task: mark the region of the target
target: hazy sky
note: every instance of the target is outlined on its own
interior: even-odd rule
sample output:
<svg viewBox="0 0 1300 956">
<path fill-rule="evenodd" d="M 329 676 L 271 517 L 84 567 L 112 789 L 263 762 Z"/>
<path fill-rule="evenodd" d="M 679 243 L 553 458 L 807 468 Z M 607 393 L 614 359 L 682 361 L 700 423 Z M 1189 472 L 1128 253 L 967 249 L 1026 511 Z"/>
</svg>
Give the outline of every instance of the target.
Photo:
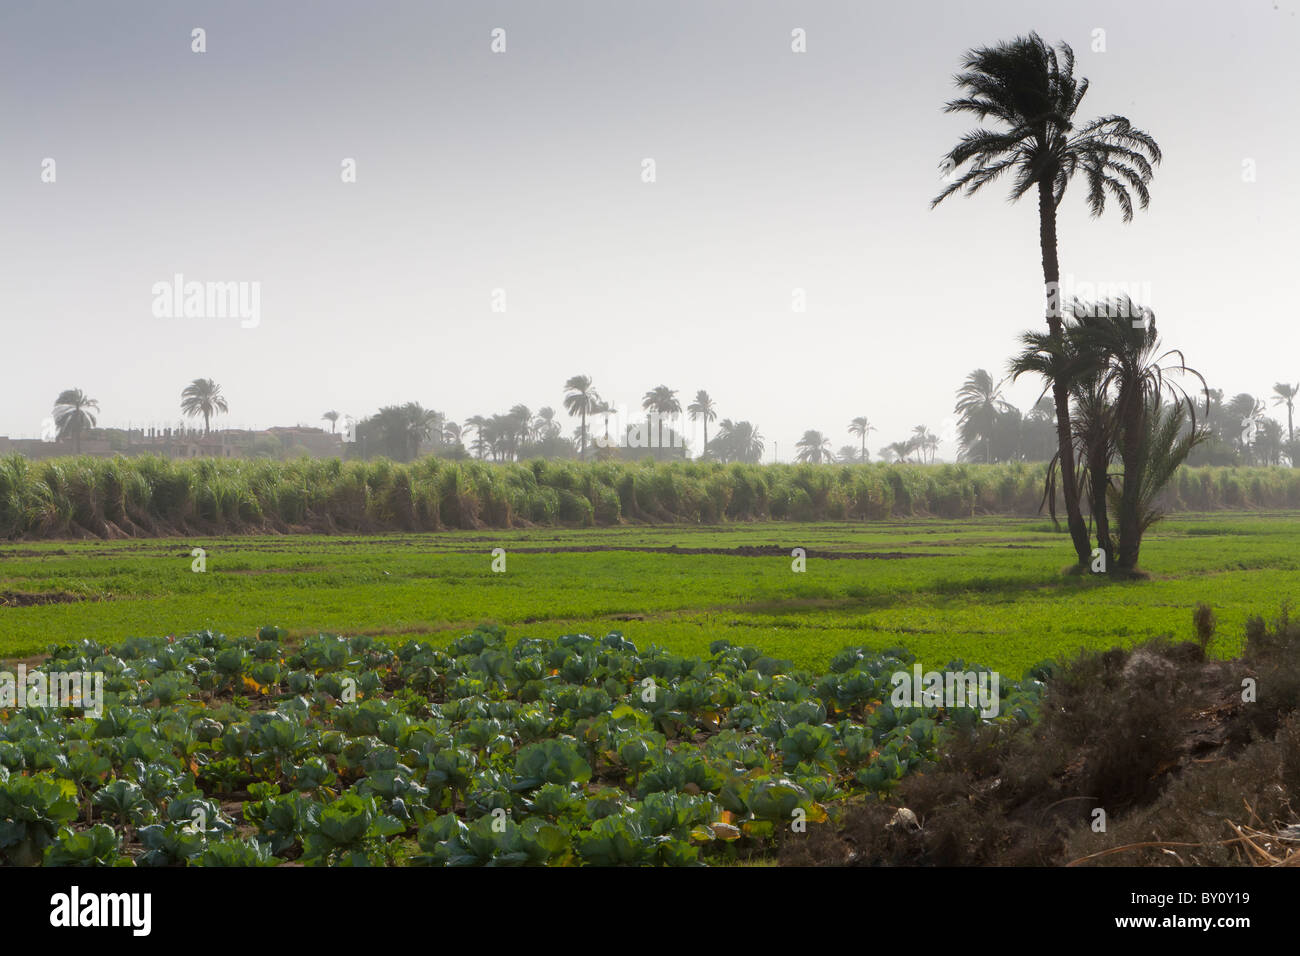
<svg viewBox="0 0 1300 956">
<path fill-rule="evenodd" d="M 1296 0 L 1231 2 L 652 2 L 103 2 L 5 4 L 0 25 L 0 434 L 35 438 L 59 390 L 77 386 L 102 402 L 101 425 L 174 424 L 181 388 L 194 377 L 215 377 L 230 401 L 229 426 L 313 423 L 329 408 L 358 416 L 411 399 L 460 419 L 521 404 L 561 408 L 563 380 L 586 372 L 606 399 L 631 405 L 661 382 L 689 396 L 708 388 L 724 417 L 752 420 L 786 460 L 804 429 L 823 429 L 838 449 L 854 415 L 872 418 L 871 452 L 922 424 L 942 433 L 963 376 L 978 366 L 1002 376 L 1019 331 L 1043 323 L 1035 202 L 1009 205 L 999 187 L 931 209 L 941 156 L 972 124 L 941 113 L 963 50 L 1033 30 L 1072 44 L 1091 87 L 1081 114 L 1122 113 L 1157 137 L 1164 151 L 1148 209 L 1126 226 L 1117 213 L 1091 222 L 1076 183 L 1059 216 L 1061 271 L 1077 280 L 1145 286 L 1164 338 L 1229 394 L 1300 380 L 1300 320 L 1295 309 L 1300 208 L 1296 174 L 1300 31 Z M 179 273 L 188 281 L 260 282 L 260 320 L 156 317 L 153 287 Z M 1039 390 L 1027 381 L 1009 393 L 1024 408 Z M 793 29 L 806 30 L 807 53 L 791 52 Z M 206 30 L 206 53 L 191 52 L 193 28 Z M 356 159 L 356 183 L 341 181 L 344 159 Z M 505 53 L 491 52 L 493 29 L 505 30 Z M 791 311 L 793 289 L 805 290 L 806 312 Z M 493 289 L 505 290 L 506 312 L 492 311 Z M 56 182 L 41 182 L 45 159 L 55 160 Z M 654 159 L 656 182 L 642 182 L 645 158 Z M 1095 29 L 1104 30 L 1105 52 L 1092 52 Z"/>
</svg>

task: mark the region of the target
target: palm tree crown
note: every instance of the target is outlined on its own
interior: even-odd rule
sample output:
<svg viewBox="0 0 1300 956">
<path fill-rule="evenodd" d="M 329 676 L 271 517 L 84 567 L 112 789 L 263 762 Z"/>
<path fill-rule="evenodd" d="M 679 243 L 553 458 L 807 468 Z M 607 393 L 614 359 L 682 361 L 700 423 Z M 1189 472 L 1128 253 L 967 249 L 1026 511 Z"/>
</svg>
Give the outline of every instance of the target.
<svg viewBox="0 0 1300 956">
<path fill-rule="evenodd" d="M 585 375 L 578 375 L 570 378 L 565 384 L 564 406 L 570 416 L 580 416 L 580 444 L 579 453 L 580 457 L 585 456 L 587 433 L 586 420 L 588 415 L 595 412 L 600 403 L 600 396 L 592 386 L 592 379 Z"/>
<path fill-rule="evenodd" d="M 71 436 L 75 453 L 80 453 L 80 442 L 82 431 L 96 426 L 96 416 L 92 412 L 99 412 L 99 401 L 90 398 L 80 389 L 68 389 L 60 393 L 56 400 L 53 410 L 58 439 Z"/>
<path fill-rule="evenodd" d="M 708 452 L 708 424 L 716 419 L 716 406 L 706 390 L 700 389 L 696 394 L 695 398 L 686 409 L 692 421 L 703 420 L 703 448 L 702 455 Z"/>
<path fill-rule="evenodd" d="M 210 420 L 215 414 L 228 412 L 228 405 L 221 393 L 221 388 L 214 380 L 210 379 L 196 379 L 183 390 L 181 408 L 184 414 L 189 417 L 203 416 L 204 422 L 204 435 L 210 434 Z"/>
<path fill-rule="evenodd" d="M 978 128 L 968 132 L 944 158 L 943 167 L 952 171 L 969 162 L 969 168 L 951 181 L 932 202 L 933 207 L 960 189 L 970 196 L 1008 171 L 1015 172 L 1010 198 L 1014 201 L 1036 186 L 1046 186 L 1055 206 L 1059 204 L 1072 177 L 1082 171 L 1088 186 L 1087 202 L 1093 217 L 1102 215 L 1108 195 L 1119 204 L 1125 221 L 1132 219 L 1134 194 L 1143 209 L 1149 204 L 1148 183 L 1162 155 L 1156 140 L 1122 116 L 1108 115 L 1077 126 L 1075 116 L 1090 81 L 1073 77 L 1075 58 L 1069 44 L 1060 43 L 1059 53 L 1034 33 L 1008 42 L 967 52 L 955 83 L 965 94 L 947 103 L 944 112 L 973 114 L 980 122 L 992 118 L 1002 123 L 1003 129 Z"/>
<path fill-rule="evenodd" d="M 833 462 L 834 457 L 831 449 L 830 440 L 817 430 L 808 430 L 796 443 L 797 453 L 796 457 L 798 461 L 808 463 L 817 464 Z"/>
</svg>

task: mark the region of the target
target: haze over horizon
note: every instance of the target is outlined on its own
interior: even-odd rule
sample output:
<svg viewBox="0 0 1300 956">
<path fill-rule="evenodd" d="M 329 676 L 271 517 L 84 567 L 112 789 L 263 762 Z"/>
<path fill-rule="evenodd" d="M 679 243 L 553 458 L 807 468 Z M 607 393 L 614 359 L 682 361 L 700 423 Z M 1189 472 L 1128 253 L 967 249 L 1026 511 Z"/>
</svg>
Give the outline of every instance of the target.
<svg viewBox="0 0 1300 956">
<path fill-rule="evenodd" d="M 383 405 L 417 401 L 458 421 L 522 404 L 561 409 L 565 379 L 587 373 L 605 399 L 635 407 L 655 385 L 677 388 L 683 407 L 701 387 L 716 399 L 719 417 L 751 420 L 788 461 L 803 430 L 821 429 L 838 449 L 855 415 L 872 419 L 871 453 L 922 424 L 943 435 L 962 379 L 978 366 L 1001 378 L 1020 331 L 1043 325 L 1036 203 L 1006 204 L 1006 183 L 928 208 L 942 185 L 937 164 L 971 123 L 942 113 L 964 50 L 1033 31 L 1075 47 L 1078 74 L 1092 80 L 1081 115 L 1124 114 L 1163 147 L 1148 210 L 1089 219 L 1080 182 L 1068 191 L 1058 222 L 1063 276 L 1147 289 L 1161 335 L 1217 388 L 1265 397 L 1275 382 L 1300 380 L 1294 315 L 1300 196 L 1288 172 L 1300 145 L 1290 106 L 1300 78 L 1297 0 L 1255 0 L 1235 5 L 1099 2 L 1086 10 L 1021 2 L 884 4 L 690 3 L 600 7 L 574 2 L 256 4 L 247 1 L 114 8 L 79 1 L 0 10 L 0 109 L 7 133 L 0 151 L 0 289 L 6 360 L 0 384 L 0 436 L 37 437 L 59 391 L 78 387 L 101 402 L 100 425 L 174 425 L 184 384 L 199 376 L 219 381 L 232 409 L 214 427 L 318 424 L 327 408 L 361 417 Z M 261 322 L 156 317 L 153 287 L 178 273 L 197 281 L 260 282 Z M 1042 386 L 1025 379 L 1006 394 L 1026 411 Z M 791 52 L 793 29 L 806 30 L 807 53 Z M 193 28 L 206 30 L 206 53 L 191 52 Z M 805 290 L 807 312 L 791 311 L 793 290 Z M 356 160 L 356 183 L 341 181 L 344 160 Z M 44 159 L 56 160 L 57 181 L 42 182 Z M 506 52 L 490 49 L 495 28 L 506 30 Z M 643 159 L 655 160 L 655 183 L 642 181 Z M 507 312 L 491 310 L 495 289 L 505 290 Z"/>
</svg>

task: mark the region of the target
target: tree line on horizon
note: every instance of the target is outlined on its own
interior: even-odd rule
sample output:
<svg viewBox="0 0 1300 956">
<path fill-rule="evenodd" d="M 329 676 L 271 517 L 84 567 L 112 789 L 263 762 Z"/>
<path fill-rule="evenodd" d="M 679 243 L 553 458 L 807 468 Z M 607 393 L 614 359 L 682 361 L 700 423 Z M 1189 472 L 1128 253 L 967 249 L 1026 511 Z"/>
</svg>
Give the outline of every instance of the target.
<svg viewBox="0 0 1300 956">
<path fill-rule="evenodd" d="M 617 447 L 608 422 L 614 408 L 601 398 L 586 375 L 567 380 L 563 408 L 579 424 L 567 435 L 554 407 L 544 406 L 534 412 L 521 403 L 500 414 L 470 416 L 461 423 L 416 402 L 384 407 L 356 423 L 350 456 L 411 461 L 423 452 L 447 458 L 508 462 L 534 458 L 563 459 L 636 457 L 683 458 L 691 451 L 657 435 L 660 447 L 635 449 Z M 1045 394 L 1025 413 L 1005 399 L 1000 382 L 984 369 L 972 370 L 956 394 L 958 462 L 991 463 L 1050 461 L 1057 451 L 1054 402 Z M 1266 415 L 1267 401 L 1244 392 L 1227 400 L 1222 390 L 1206 389 L 1200 420 L 1208 434 L 1189 456 L 1190 464 L 1237 465 L 1300 465 L 1300 447 L 1294 437 L 1294 410 L 1300 386 L 1277 382 L 1270 397 L 1273 406 L 1286 408 L 1287 426 Z M 760 464 L 767 442 L 750 421 L 718 420 L 717 405 L 707 391 L 700 389 L 684 410 L 688 420 L 701 422 L 707 443 L 701 460 Z M 864 415 L 850 421 L 846 431 L 857 441 L 832 451 L 833 440 L 824 431 L 808 429 L 795 444 L 795 461 L 814 464 L 871 462 L 867 436 L 877 430 Z M 77 388 L 60 393 L 53 409 L 58 439 L 69 441 L 78 454 L 81 440 L 105 432 L 95 426 L 100 403 Z M 180 409 L 187 418 L 203 418 L 203 434 L 210 434 L 212 419 L 230 410 L 220 385 L 211 379 L 196 379 L 183 389 Z M 918 425 L 904 438 L 878 448 L 879 461 L 925 464 L 936 462 L 940 438 L 925 425 Z M 658 416 L 657 425 L 676 420 L 684 412 L 675 390 L 660 385 L 644 395 L 641 408 Z M 331 409 L 322 416 L 334 434 L 346 417 Z M 283 450 L 269 446 L 256 450 L 257 457 L 277 457 Z"/>
</svg>

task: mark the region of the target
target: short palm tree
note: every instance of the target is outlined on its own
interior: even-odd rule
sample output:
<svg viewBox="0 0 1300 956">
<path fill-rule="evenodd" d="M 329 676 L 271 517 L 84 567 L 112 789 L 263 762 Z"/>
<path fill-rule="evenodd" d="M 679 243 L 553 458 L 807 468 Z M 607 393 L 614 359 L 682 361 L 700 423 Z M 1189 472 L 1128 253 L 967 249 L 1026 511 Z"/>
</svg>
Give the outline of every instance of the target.
<svg viewBox="0 0 1300 956">
<path fill-rule="evenodd" d="M 707 453 L 708 445 L 708 424 L 716 419 L 716 406 L 707 391 L 700 389 L 696 394 L 695 398 L 687 408 L 688 415 L 692 421 L 703 420 L 703 448 L 701 456 Z"/>
<path fill-rule="evenodd" d="M 913 450 L 913 447 L 910 441 L 891 442 L 888 446 L 881 449 L 882 457 L 886 457 L 892 454 L 895 461 L 899 463 L 905 463 Z"/>
<path fill-rule="evenodd" d="M 859 461 L 866 462 L 869 457 L 865 445 L 867 434 L 876 429 L 870 423 L 866 416 L 860 416 L 853 419 L 848 429 L 850 434 L 859 437 L 861 442 L 860 455 Z"/>
<path fill-rule="evenodd" d="M 331 409 L 322 415 L 322 419 L 331 422 L 331 434 L 334 434 L 336 430 L 336 424 L 340 417 L 340 413 Z"/>
<path fill-rule="evenodd" d="M 591 377 L 584 375 L 578 375 L 570 378 L 565 384 L 564 407 L 570 415 L 580 417 L 580 437 L 579 457 L 585 457 L 587 434 L 586 420 L 588 415 L 593 413 L 600 402 L 600 397 L 593 387 Z"/>
<path fill-rule="evenodd" d="M 1093 363 L 1089 372 L 1098 376 L 1097 386 L 1103 394 L 1113 395 L 1115 447 L 1125 472 L 1115 507 L 1118 528 L 1117 565 L 1122 572 L 1136 572 L 1142 535 L 1150 522 L 1144 519 L 1145 500 L 1155 495 L 1194 446 L 1204 440 L 1203 432 L 1197 428 L 1193 400 L 1172 376 L 1190 374 L 1206 385 L 1200 374 L 1186 365 L 1182 352 L 1174 349 L 1157 355 L 1160 344 L 1154 314 L 1123 298 L 1102 308 L 1076 310 L 1077 325 L 1068 333 L 1081 360 Z M 1185 407 L 1192 426 L 1185 446 L 1175 439 L 1183 420 L 1181 412 L 1168 420 L 1162 418 L 1161 403 L 1166 393 L 1179 408 Z M 1164 457 L 1181 450 L 1181 455 L 1166 474 Z M 1130 316 L 1142 314 L 1146 321 L 1135 324 Z M 1151 486 L 1159 478 L 1159 487 Z"/>
<path fill-rule="evenodd" d="M 1121 116 L 1111 115 L 1080 123 L 1075 116 L 1089 84 L 1074 77 L 1074 54 L 1065 42 L 1056 51 L 1034 33 L 1007 42 L 968 51 L 955 81 L 963 94 L 946 105 L 945 112 L 971 114 L 981 121 L 996 119 L 1000 128 L 971 130 L 944 158 L 943 167 L 951 171 L 950 182 L 931 203 L 933 207 L 960 190 L 969 196 L 1008 172 L 1013 173 L 1012 201 L 1035 189 L 1038 198 L 1040 249 L 1047 303 L 1046 319 L 1050 334 L 1059 339 L 1063 333 L 1059 285 L 1060 273 L 1056 229 L 1057 209 L 1072 178 L 1079 172 L 1087 183 L 1087 203 L 1094 218 L 1103 214 L 1108 196 L 1120 207 L 1125 222 L 1132 219 L 1135 198 L 1143 209 L 1149 204 L 1148 184 L 1162 155 L 1156 140 Z M 1069 381 L 1053 382 L 1060 470 L 1071 536 L 1080 565 L 1088 563 L 1091 548 L 1079 504 L 1070 424 Z"/>
<path fill-rule="evenodd" d="M 91 399 L 81 389 L 69 389 L 59 393 L 52 412 L 57 430 L 57 439 L 72 438 L 74 454 L 80 454 L 80 442 L 83 431 L 95 427 L 99 404 L 97 400 Z"/>
<path fill-rule="evenodd" d="M 204 435 L 210 434 L 210 420 L 214 415 L 228 412 L 228 405 L 221 393 L 221 387 L 211 379 L 196 379 L 182 391 L 181 410 L 188 417 L 202 416 L 204 420 Z"/>
<path fill-rule="evenodd" d="M 834 457 L 832 453 L 830 440 L 817 430 L 808 430 L 796 443 L 797 452 L 796 459 L 800 462 L 815 464 L 828 463 L 832 461 Z"/>
</svg>

